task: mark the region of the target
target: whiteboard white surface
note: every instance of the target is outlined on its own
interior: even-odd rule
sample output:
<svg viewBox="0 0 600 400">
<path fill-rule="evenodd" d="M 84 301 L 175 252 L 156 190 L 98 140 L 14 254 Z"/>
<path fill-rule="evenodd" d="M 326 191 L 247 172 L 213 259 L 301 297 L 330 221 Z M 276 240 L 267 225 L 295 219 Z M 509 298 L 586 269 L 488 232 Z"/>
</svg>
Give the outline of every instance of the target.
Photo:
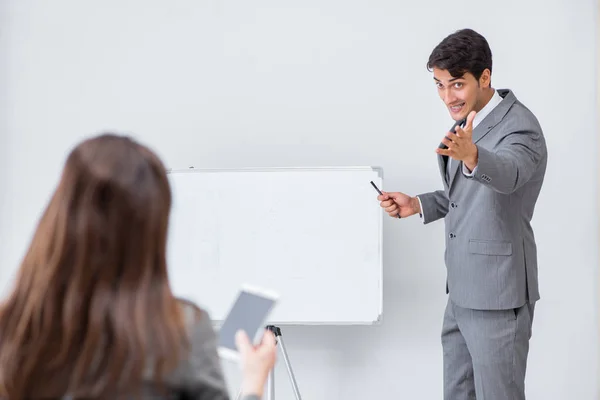
<svg viewBox="0 0 600 400">
<path fill-rule="evenodd" d="M 241 285 L 247 283 L 274 291 L 280 295 L 279 303 L 272 313 L 270 323 L 287 324 L 373 324 L 379 321 L 382 311 L 382 210 L 376 198 L 377 193 L 370 184 L 371 180 L 382 188 L 381 170 L 369 167 L 348 167 L 344 168 L 287 168 L 220 170 L 191 170 L 170 171 L 169 176 L 173 194 L 173 204 L 169 229 L 168 260 L 171 283 L 176 295 L 193 300 L 207 308 L 214 320 L 222 322 Z"/>
</svg>

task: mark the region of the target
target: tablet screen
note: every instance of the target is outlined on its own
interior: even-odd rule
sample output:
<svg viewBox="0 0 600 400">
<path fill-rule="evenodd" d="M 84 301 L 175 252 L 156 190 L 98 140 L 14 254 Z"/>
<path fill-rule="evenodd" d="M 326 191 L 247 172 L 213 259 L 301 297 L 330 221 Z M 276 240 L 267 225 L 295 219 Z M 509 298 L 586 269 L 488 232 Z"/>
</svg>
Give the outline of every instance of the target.
<svg viewBox="0 0 600 400">
<path fill-rule="evenodd" d="M 237 352 L 237 348 L 235 342 L 235 335 L 238 330 L 244 330 L 247 334 L 251 341 L 262 338 L 262 334 L 265 329 L 265 321 L 275 303 L 274 298 L 264 296 L 259 293 L 242 290 L 239 294 L 224 322 L 219 331 L 219 347 L 231 350 Z"/>
</svg>

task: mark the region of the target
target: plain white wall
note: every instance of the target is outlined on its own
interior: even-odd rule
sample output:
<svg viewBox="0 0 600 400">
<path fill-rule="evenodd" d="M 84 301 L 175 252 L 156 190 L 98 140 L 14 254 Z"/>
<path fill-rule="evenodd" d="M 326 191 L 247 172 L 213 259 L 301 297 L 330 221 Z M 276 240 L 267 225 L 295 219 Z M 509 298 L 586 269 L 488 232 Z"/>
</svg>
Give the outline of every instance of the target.
<svg viewBox="0 0 600 400">
<path fill-rule="evenodd" d="M 8 239 L 8 229 L 6 217 L 8 214 L 5 204 L 5 200 L 9 197 L 7 183 L 8 171 L 9 127 L 8 129 L 9 119 L 8 97 L 4 88 L 7 88 L 8 80 L 8 63 L 5 56 L 5 51 L 8 47 L 8 26 L 3 23 L 7 18 L 8 2 L 1 0 L 0 5 L 0 35 L 0 48 L 2 52 L 0 56 L 0 171 L 4 171 L 0 176 L 0 217 L 0 243 L 5 243 Z M 6 274 L 7 270 L 13 270 L 15 266 L 8 263 L 3 256 L 0 260 L 0 290 L 2 290 L 4 278 Z"/>
<path fill-rule="evenodd" d="M 598 234 L 596 82 L 597 7 L 594 1 L 546 0 L 487 2 L 472 0 L 412 2 L 365 0 L 248 1 L 134 0 L 75 1 L 1 0 L 0 21 L 1 164 L 0 247 L 3 286 L 10 280 L 42 208 L 55 184 L 67 151 L 82 138 L 108 128 L 132 134 L 155 148 L 169 167 L 211 167 L 379 165 L 385 169 L 385 189 L 417 193 L 441 187 L 434 150 L 451 122 L 425 67 L 430 50 L 446 35 L 459 28 L 472 27 L 488 37 L 494 56 L 493 86 L 510 88 L 538 117 L 548 139 L 549 157 L 547 176 L 534 219 L 539 251 L 541 302 L 537 304 L 527 380 L 528 399 L 597 399 L 598 355 L 597 298 Z M 385 218 L 384 317 L 381 327 L 286 327 L 283 334 L 302 394 L 305 399 L 363 399 L 367 398 L 440 399 L 442 394 L 440 330 L 446 298 L 442 222 L 423 227 L 417 217 L 400 221 Z M 293 398 L 281 356 L 276 373 L 278 398 Z M 233 392 L 240 380 L 236 366 L 224 365 Z M 341 198 L 323 200 L 334 206 Z"/>
</svg>

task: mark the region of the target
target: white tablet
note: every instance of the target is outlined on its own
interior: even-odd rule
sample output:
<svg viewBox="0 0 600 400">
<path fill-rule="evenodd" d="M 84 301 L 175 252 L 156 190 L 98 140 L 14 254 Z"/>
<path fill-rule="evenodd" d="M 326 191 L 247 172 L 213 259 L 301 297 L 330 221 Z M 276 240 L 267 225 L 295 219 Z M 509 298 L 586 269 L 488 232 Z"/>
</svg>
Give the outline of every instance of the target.
<svg viewBox="0 0 600 400">
<path fill-rule="evenodd" d="M 252 342 L 256 344 L 260 341 L 266 328 L 266 322 L 267 318 L 277 301 L 279 296 L 270 291 L 247 285 L 243 285 L 228 314 L 219 330 L 218 337 L 218 347 L 219 353 L 222 357 L 235 360 L 239 359 L 239 352 L 236 346 L 235 340 L 235 336 L 238 330 L 244 330 Z"/>
</svg>

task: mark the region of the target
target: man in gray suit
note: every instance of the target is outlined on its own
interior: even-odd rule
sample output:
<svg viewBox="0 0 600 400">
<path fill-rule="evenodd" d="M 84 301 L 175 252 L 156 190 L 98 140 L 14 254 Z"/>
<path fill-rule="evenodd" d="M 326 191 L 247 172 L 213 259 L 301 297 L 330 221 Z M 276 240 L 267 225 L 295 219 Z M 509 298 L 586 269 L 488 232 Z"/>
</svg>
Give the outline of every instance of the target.
<svg viewBox="0 0 600 400">
<path fill-rule="evenodd" d="M 425 224 L 444 218 L 446 234 L 445 262 L 447 270 L 446 291 L 449 295 L 441 333 L 444 365 L 444 400 L 518 400 L 525 399 L 525 376 L 535 301 L 539 300 L 536 247 L 531 221 L 546 170 L 547 152 L 542 130 L 535 116 L 507 89 L 494 89 L 491 85 L 492 55 L 486 39 L 473 30 L 465 29 L 447 36 L 431 53 L 428 64 L 439 93 L 456 124 L 442 139 L 436 150 L 444 189 L 412 197 L 400 192 L 384 192 L 378 198 L 389 216 L 404 218 L 418 213 Z"/>
</svg>

